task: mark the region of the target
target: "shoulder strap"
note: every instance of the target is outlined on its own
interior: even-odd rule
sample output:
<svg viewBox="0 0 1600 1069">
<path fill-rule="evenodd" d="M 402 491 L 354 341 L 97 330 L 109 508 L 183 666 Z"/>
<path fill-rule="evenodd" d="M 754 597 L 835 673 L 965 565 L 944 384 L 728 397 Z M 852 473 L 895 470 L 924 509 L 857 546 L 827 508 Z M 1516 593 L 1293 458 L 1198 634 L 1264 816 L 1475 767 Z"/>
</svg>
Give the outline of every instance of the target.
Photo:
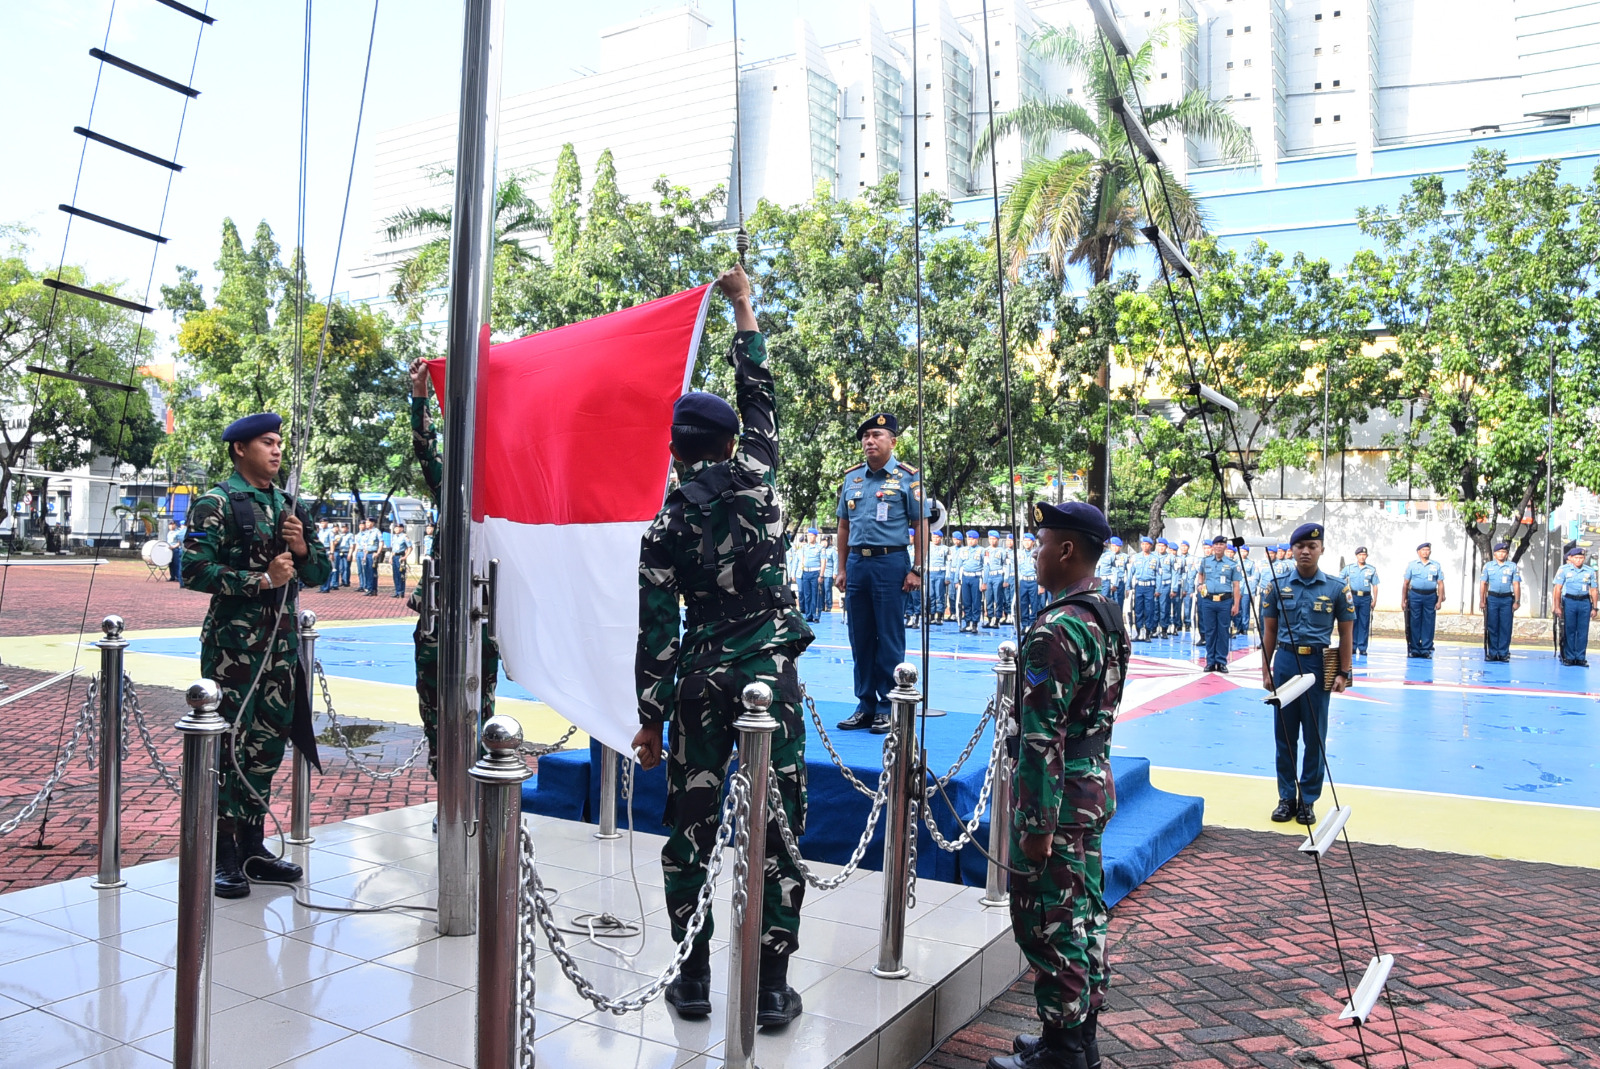
<svg viewBox="0 0 1600 1069">
<path fill-rule="evenodd" d="M 218 487 L 227 493 L 232 515 L 242 541 L 247 544 L 253 540 L 256 527 L 256 517 L 250 495 L 242 491 L 228 490 L 224 487 Z"/>
</svg>

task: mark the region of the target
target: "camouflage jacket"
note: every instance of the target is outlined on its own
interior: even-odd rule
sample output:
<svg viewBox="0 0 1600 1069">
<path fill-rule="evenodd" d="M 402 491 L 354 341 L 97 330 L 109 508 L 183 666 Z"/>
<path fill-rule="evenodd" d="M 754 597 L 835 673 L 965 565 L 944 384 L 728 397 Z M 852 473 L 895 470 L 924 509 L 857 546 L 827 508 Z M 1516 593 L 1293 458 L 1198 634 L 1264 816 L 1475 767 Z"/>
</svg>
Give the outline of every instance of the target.
<svg viewBox="0 0 1600 1069">
<path fill-rule="evenodd" d="M 1020 747 L 1016 774 L 1014 825 L 1022 834 L 1052 834 L 1059 825 L 1092 824 L 1109 817 L 1116 808 L 1108 757 L 1102 754 L 1064 760 L 1064 747 L 1086 736 L 1104 734 L 1106 744 L 1121 699 L 1130 651 L 1125 636 L 1105 634 L 1091 611 L 1061 599 L 1083 591 L 1097 591 L 1099 581 L 1090 576 L 1064 592 L 1043 609 L 1025 638 L 1020 657 Z"/>
<path fill-rule="evenodd" d="M 782 512 L 776 489 L 778 437 L 774 391 L 762 334 L 744 331 L 736 336 L 736 404 L 743 426 L 735 456 L 726 462 L 693 464 L 683 484 L 673 490 L 641 541 L 639 630 L 635 672 L 641 723 L 660 723 L 672 718 L 679 677 L 775 651 L 798 655 L 815 637 L 793 604 L 773 605 L 746 614 L 687 626 L 680 638 L 679 595 L 688 603 L 692 622 L 698 605 L 710 606 L 726 598 L 768 588 L 787 591 Z M 702 506 L 694 502 L 714 488 L 717 494 Z"/>
<path fill-rule="evenodd" d="M 428 410 L 428 398 L 412 396 L 410 400 L 410 414 L 413 452 L 437 510 L 439 504 L 444 472 L 442 460 L 439 454 L 434 433 L 429 423 Z"/>
<path fill-rule="evenodd" d="M 272 646 L 278 653 L 296 649 L 297 636 L 295 587 L 272 589 L 264 587 L 266 569 L 271 560 L 286 549 L 278 530 L 291 505 L 288 496 L 276 486 L 257 489 L 236 472 L 220 485 L 202 496 L 190 506 L 184 546 L 183 585 L 212 596 L 201 634 L 202 644 L 254 652 L 265 651 L 275 612 L 281 606 L 282 617 Z M 301 585 L 320 585 L 332 570 L 325 546 L 308 527 L 305 538 L 309 555 L 295 566 Z M 245 545 L 228 494 L 240 492 L 247 494 L 256 518 L 253 539 Z"/>
</svg>

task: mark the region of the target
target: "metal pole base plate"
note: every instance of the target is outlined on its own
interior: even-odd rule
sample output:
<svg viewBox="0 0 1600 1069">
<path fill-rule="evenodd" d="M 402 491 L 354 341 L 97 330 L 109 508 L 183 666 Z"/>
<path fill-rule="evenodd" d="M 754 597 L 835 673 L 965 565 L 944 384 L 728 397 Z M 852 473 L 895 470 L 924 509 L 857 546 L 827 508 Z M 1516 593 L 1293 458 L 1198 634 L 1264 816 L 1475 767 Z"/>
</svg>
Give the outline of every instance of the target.
<svg viewBox="0 0 1600 1069">
<path fill-rule="evenodd" d="M 1009 906 L 1009 895 L 1002 895 L 992 899 L 986 896 L 980 900 L 980 904 L 985 907 L 1005 907 Z"/>
<path fill-rule="evenodd" d="M 289 844 L 299 846 L 312 844 L 317 840 L 312 836 L 307 836 L 303 838 L 299 838 L 291 836 L 286 836 L 284 841 Z"/>
<path fill-rule="evenodd" d="M 886 979 L 899 979 L 906 978 L 909 974 L 909 968 L 902 966 L 896 969 L 888 970 L 881 969 L 879 966 L 874 966 L 871 971 L 875 977 Z"/>
<path fill-rule="evenodd" d="M 89 885 L 91 888 L 97 890 L 109 890 L 122 888 L 127 886 L 126 880 L 119 879 L 114 882 L 108 883 L 102 883 L 97 880 Z"/>
</svg>

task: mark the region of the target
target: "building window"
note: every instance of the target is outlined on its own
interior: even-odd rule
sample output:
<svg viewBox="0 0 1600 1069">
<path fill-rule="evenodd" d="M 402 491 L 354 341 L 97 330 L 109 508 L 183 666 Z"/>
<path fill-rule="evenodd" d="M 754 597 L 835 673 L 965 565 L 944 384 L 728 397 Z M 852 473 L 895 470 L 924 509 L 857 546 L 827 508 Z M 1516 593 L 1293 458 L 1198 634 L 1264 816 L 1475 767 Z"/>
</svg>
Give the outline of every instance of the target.
<svg viewBox="0 0 1600 1069">
<path fill-rule="evenodd" d="M 1244 93 L 1244 99 L 1251 99 L 1253 94 L 1249 91 Z"/>
<path fill-rule="evenodd" d="M 1342 12 L 1338 9 L 1333 10 L 1333 17 L 1337 18 L 1341 17 Z"/>
<path fill-rule="evenodd" d="M 863 124 L 860 124 L 860 128 L 863 132 L 867 129 L 867 125 L 865 123 L 861 123 Z"/>
<path fill-rule="evenodd" d="M 1074 89 L 1069 87 L 1066 91 L 1066 95 L 1074 95 Z"/>
<path fill-rule="evenodd" d="M 857 182 L 859 187 L 863 187 L 865 186 L 865 182 L 866 181 L 862 180 Z"/>
<path fill-rule="evenodd" d="M 1321 13 L 1316 13 L 1314 16 L 1314 21 L 1322 21 L 1323 17 Z"/>
<path fill-rule="evenodd" d="M 1234 31 L 1232 28 L 1228 28 L 1225 35 L 1228 37 L 1232 37 L 1234 35 Z"/>
<path fill-rule="evenodd" d="M 1341 86 L 1341 80 L 1335 78 L 1332 82 L 1332 87 L 1337 88 Z"/>
<path fill-rule="evenodd" d="M 1163 72 L 1159 75 L 1161 80 L 1167 80 L 1168 76 L 1167 72 Z"/>
<path fill-rule="evenodd" d="M 1314 90 L 1322 90 L 1322 83 L 1317 81 L 1314 85 Z"/>
<path fill-rule="evenodd" d="M 1253 62 L 1252 58 L 1245 58 L 1242 64 L 1246 67 L 1251 67 Z"/>
<path fill-rule="evenodd" d="M 1342 50 L 1342 44 L 1335 44 L 1333 47 L 1333 52 L 1338 55 Z"/>
<path fill-rule="evenodd" d="M 1322 121 L 1321 117 L 1315 117 L 1314 120 L 1314 125 L 1321 125 Z"/>
<path fill-rule="evenodd" d="M 861 159 L 865 159 L 866 157 L 866 153 L 862 151 L 859 155 L 860 160 Z"/>
<path fill-rule="evenodd" d="M 1234 62 L 1229 60 L 1226 64 L 1226 69 L 1231 70 L 1234 68 Z"/>
<path fill-rule="evenodd" d="M 1320 56 L 1323 54 L 1323 50 L 1320 46 L 1313 49 L 1313 56 Z"/>
<path fill-rule="evenodd" d="M 1336 113 L 1333 117 L 1333 122 L 1337 123 L 1341 122 L 1341 115 Z"/>
<path fill-rule="evenodd" d="M 1249 24 L 1244 27 L 1244 31 L 1247 35 L 1252 32 L 1252 28 Z"/>
</svg>

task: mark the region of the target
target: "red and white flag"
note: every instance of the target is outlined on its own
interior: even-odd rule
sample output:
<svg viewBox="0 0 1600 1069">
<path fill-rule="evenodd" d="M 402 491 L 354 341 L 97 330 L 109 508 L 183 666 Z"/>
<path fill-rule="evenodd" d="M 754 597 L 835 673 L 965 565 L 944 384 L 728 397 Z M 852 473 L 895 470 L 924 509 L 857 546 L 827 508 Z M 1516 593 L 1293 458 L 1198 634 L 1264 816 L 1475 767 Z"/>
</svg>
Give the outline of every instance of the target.
<svg viewBox="0 0 1600 1069">
<path fill-rule="evenodd" d="M 479 389 L 488 395 L 478 432 L 473 539 L 480 559 L 499 558 L 498 639 L 508 675 L 589 735 L 625 754 L 638 727 L 633 666 L 638 627 L 638 556 L 641 537 L 661 508 L 670 467 L 669 441 L 672 405 L 688 386 L 711 292 L 708 285 L 594 319 L 493 346 L 480 369 Z M 436 393 L 444 394 L 444 360 L 429 362 Z"/>
</svg>

